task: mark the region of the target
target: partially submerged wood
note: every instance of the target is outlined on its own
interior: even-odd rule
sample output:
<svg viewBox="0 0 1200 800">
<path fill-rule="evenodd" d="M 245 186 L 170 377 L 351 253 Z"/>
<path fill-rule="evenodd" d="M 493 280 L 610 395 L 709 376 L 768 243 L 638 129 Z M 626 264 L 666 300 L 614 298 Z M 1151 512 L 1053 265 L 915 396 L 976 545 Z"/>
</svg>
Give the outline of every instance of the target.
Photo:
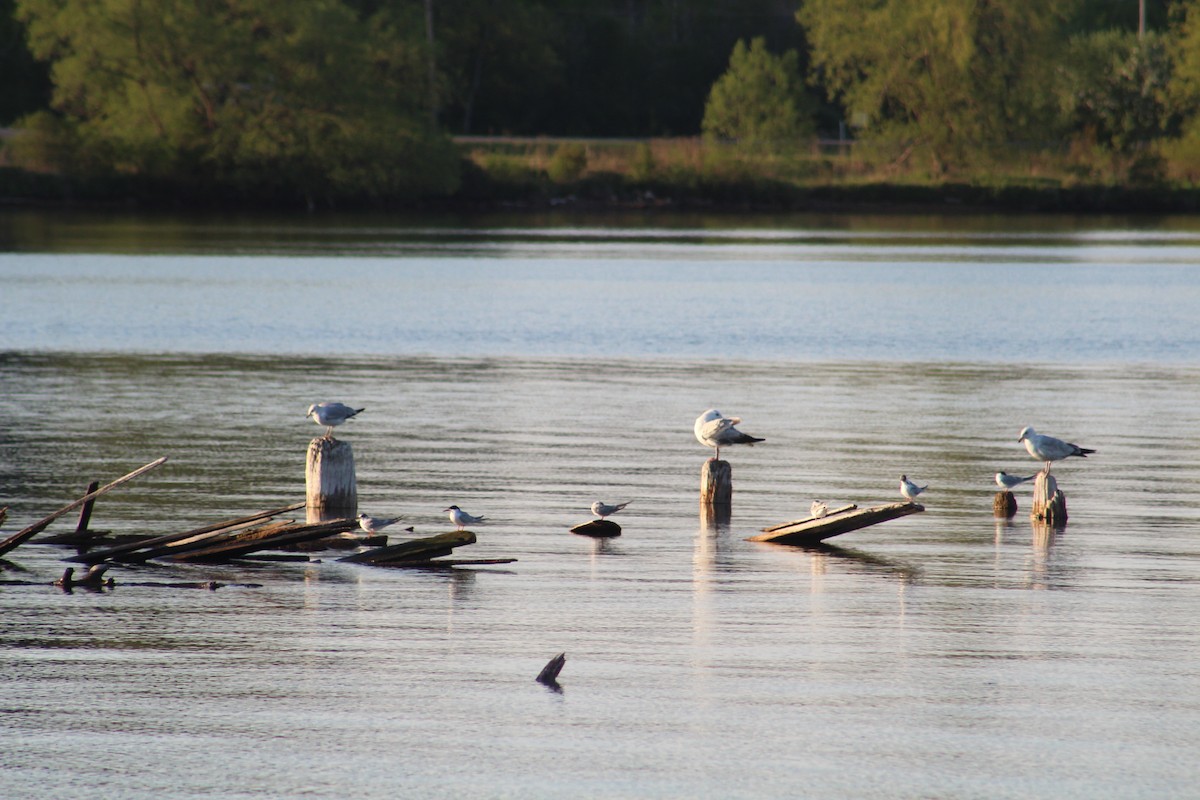
<svg viewBox="0 0 1200 800">
<path fill-rule="evenodd" d="M 303 508 L 306 504 L 301 502 L 274 509 L 270 509 L 246 516 L 203 526 L 182 532 L 155 537 L 151 537 L 106 548 L 94 550 L 66 559 L 73 562 L 92 563 L 115 559 L 126 560 L 140 560 L 136 557 L 122 558 L 131 554 L 176 542 L 182 542 L 196 537 L 250 526 L 276 516 Z"/>
<path fill-rule="evenodd" d="M 1032 504 L 1031 518 L 1058 527 L 1064 526 L 1067 522 L 1067 512 L 1065 496 L 1057 487 L 1056 478 L 1044 469 L 1036 475 Z"/>
<path fill-rule="evenodd" d="M 711 458 L 705 461 L 701 471 L 700 482 L 700 501 L 702 505 L 727 506 L 731 505 L 732 491 L 732 470 L 729 462 Z"/>
<path fill-rule="evenodd" d="M 429 559 L 374 562 L 373 566 L 389 568 L 424 569 L 444 569 L 462 566 L 494 565 L 514 563 L 519 559 L 510 558 L 469 559 L 437 558 Z"/>
<path fill-rule="evenodd" d="M 383 564 L 390 562 L 403 562 L 426 561 L 451 554 L 454 548 L 476 543 L 475 533 L 468 531 L 453 531 L 434 536 L 422 538 L 342 557 L 337 561 L 354 563 Z"/>
<path fill-rule="evenodd" d="M 84 496 L 0 542 L 0 557 L 46 528 L 53 521 L 90 501 L 135 478 L 160 466 L 168 460 L 165 456 L 144 466 L 104 486 L 86 494 Z"/>
<path fill-rule="evenodd" d="M 90 530 L 90 520 L 95 501 L 94 497 L 84 503 L 80 510 L 80 514 L 75 531 L 71 533 L 41 538 L 37 543 L 41 544 L 70 545 L 85 545 L 95 540 L 101 532 Z M 99 487 L 99 481 L 92 481 L 85 490 L 85 495 L 92 493 Z"/>
<path fill-rule="evenodd" d="M 907 515 L 925 511 L 922 505 L 910 502 L 904 502 L 872 507 L 865 509 L 838 510 L 821 518 L 811 518 L 775 527 L 759 535 L 746 539 L 750 541 L 798 545 L 811 544 L 844 533 Z"/>
<path fill-rule="evenodd" d="M 206 545 L 180 553 L 174 553 L 165 557 L 178 561 L 222 561 L 268 549 L 279 549 L 284 546 L 326 537 L 354 528 L 359 524 L 355 518 L 308 525 L 289 523 L 276 524 L 236 534 L 227 541 Z"/>
<path fill-rule="evenodd" d="M 557 684 L 557 678 L 565 664 L 566 657 L 565 652 L 558 654 L 547 663 L 536 678 L 537 682 L 549 685 Z"/>
<path fill-rule="evenodd" d="M 858 508 L 856 504 L 851 504 L 840 507 L 830 510 L 822 517 L 809 516 L 801 519 L 769 527 L 762 530 L 768 533 L 779 531 L 795 526 L 810 522 L 816 519 L 827 519 L 832 516 L 854 510 Z"/>
<path fill-rule="evenodd" d="M 599 519 L 576 525 L 569 529 L 571 533 L 599 538 L 620 536 L 622 531 L 621 527 L 617 523 L 604 519 Z"/>
<path fill-rule="evenodd" d="M 1000 518 L 1010 518 L 1015 515 L 1017 508 L 1017 503 L 1014 493 L 1008 490 L 1004 490 L 995 494 L 993 505 L 993 512 L 995 517 Z"/>
<path fill-rule="evenodd" d="M 332 520 L 357 516 L 357 493 L 354 458 L 350 443 L 319 436 L 311 441 L 307 452 L 306 471 L 306 500 L 307 522 L 311 524 Z"/>
</svg>

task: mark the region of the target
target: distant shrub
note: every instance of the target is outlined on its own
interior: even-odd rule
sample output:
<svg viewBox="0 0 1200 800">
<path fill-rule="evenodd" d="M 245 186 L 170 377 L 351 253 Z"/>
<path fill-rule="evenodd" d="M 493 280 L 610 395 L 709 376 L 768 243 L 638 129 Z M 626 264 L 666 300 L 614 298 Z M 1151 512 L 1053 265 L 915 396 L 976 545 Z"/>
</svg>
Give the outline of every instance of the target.
<svg viewBox="0 0 1200 800">
<path fill-rule="evenodd" d="M 557 183 L 568 183 L 576 181 L 583 175 L 587 168 L 587 154 L 586 149 L 581 143 L 566 143 L 557 148 L 548 165 L 548 173 L 551 179 Z"/>
<path fill-rule="evenodd" d="M 651 181 L 657 174 L 657 164 L 649 144 L 643 142 L 638 144 L 635 149 L 629 165 L 630 176 L 636 181 L 641 182 Z"/>
</svg>

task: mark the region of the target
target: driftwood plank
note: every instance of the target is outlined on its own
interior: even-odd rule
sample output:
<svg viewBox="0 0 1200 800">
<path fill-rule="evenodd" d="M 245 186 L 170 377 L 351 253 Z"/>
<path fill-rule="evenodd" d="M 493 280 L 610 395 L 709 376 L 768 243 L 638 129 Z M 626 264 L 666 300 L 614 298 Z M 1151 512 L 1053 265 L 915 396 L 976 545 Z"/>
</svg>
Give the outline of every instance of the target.
<svg viewBox="0 0 1200 800">
<path fill-rule="evenodd" d="M 794 526 L 810 522 L 817 519 L 826 519 L 832 516 L 854 510 L 858 508 L 856 504 L 850 504 L 836 509 L 829 510 L 825 516 L 820 518 L 810 516 L 802 519 L 784 523 L 763 529 L 763 531 L 769 533 L 782 530 Z"/>
<path fill-rule="evenodd" d="M 283 546 L 326 537 L 358 527 L 358 519 L 344 519 L 310 525 L 265 526 L 265 528 L 235 535 L 230 540 L 168 556 L 174 561 L 203 561 L 226 560 L 263 550 L 279 548 Z"/>
<path fill-rule="evenodd" d="M 230 529 L 248 526 L 265 519 L 302 508 L 306 505 L 301 502 L 235 519 L 211 524 L 182 532 L 150 538 L 102 549 L 93 550 L 64 560 L 85 563 L 96 563 L 141 550 L 184 540 L 205 534 L 219 532 Z"/>
<path fill-rule="evenodd" d="M 424 569 L 444 569 L 459 566 L 490 565 L 506 564 L 517 562 L 517 558 L 461 559 L 433 558 L 429 559 L 375 562 L 371 565 L 388 568 Z"/>
<path fill-rule="evenodd" d="M 90 501 L 135 478 L 161 465 L 167 461 L 167 457 L 162 457 L 94 491 L 87 494 L 50 515 L 27 527 L 0 543 L 0 557 L 47 527 L 51 522 Z"/>
<path fill-rule="evenodd" d="M 423 561 L 450 554 L 454 548 L 475 543 L 476 535 L 469 531 L 454 531 L 433 536 L 409 541 L 350 555 L 337 560 L 344 562 L 376 564 L 405 561 Z"/>
<path fill-rule="evenodd" d="M 905 502 L 872 507 L 860 510 L 841 510 L 821 518 L 811 518 L 782 526 L 776 526 L 766 532 L 747 539 L 749 541 L 799 545 L 815 543 L 837 535 L 903 516 L 924 511 L 924 506 L 910 502 Z"/>
</svg>

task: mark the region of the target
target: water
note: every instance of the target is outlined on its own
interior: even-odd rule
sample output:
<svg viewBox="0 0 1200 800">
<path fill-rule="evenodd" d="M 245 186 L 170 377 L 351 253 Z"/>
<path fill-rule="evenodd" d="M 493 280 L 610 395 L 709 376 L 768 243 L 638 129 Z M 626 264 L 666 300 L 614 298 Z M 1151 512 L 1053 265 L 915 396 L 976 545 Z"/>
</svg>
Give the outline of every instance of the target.
<svg viewBox="0 0 1200 800">
<path fill-rule="evenodd" d="M 114 590 L 65 594 L 48 584 L 63 569 L 61 549 L 28 543 L 8 555 L 0 584 L 1 795 L 57 798 L 74 786 L 128 798 L 402 797 L 1190 797 L 1200 775 L 1200 632 L 1200 344 L 1200 231 L 1177 219 L 1096 228 L 1073 221 L 812 221 L 755 229 L 690 220 L 676 228 L 330 226 L 166 223 L 10 225 L 0 264 L 0 504 L 12 506 L 7 533 L 69 501 L 92 479 L 110 480 L 165 454 L 168 464 L 98 502 L 92 527 L 151 536 L 303 499 L 303 450 L 319 429 L 302 417 L 309 402 L 329 397 L 368 408 L 336 434 L 354 446 L 362 511 L 403 515 L 423 535 L 449 528 L 439 510 L 453 502 L 490 520 L 462 557 L 519 559 L 513 565 L 428 573 L 336 563 L 114 566 Z M 991 518 L 992 472 L 1036 469 L 1015 438 L 1025 424 L 1099 451 L 1055 467 L 1071 516 L 1062 532 L 1031 525 L 1025 488 L 1011 523 Z M 812 498 L 866 505 L 897 500 L 901 471 L 930 486 L 926 512 L 842 536 L 816 551 L 745 542 L 762 527 L 805 515 Z M 689 432 L 696 414 L 714 404 L 766 443 L 728 451 L 736 486 L 730 523 L 704 527 L 695 502 L 703 451 Z M 568 534 L 593 499 L 630 500 L 619 539 L 596 541 Z M 180 579 L 261 584 L 207 591 L 132 586 Z M 532 681 L 547 659 L 567 652 L 559 693 Z"/>
</svg>

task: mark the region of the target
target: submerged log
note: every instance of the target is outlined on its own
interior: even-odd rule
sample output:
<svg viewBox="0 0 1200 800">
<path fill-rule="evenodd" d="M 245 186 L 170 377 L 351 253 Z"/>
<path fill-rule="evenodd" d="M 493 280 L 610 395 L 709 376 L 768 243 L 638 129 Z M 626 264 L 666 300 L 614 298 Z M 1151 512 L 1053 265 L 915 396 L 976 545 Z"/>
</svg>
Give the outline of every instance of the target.
<svg viewBox="0 0 1200 800">
<path fill-rule="evenodd" d="M 405 562 L 426 561 L 451 554 L 454 548 L 476 543 L 475 533 L 468 531 L 453 531 L 434 536 L 422 538 L 342 557 L 337 561 L 354 563 L 383 564 L 390 562 Z"/>
<path fill-rule="evenodd" d="M 359 524 L 355 518 L 308 525 L 299 525 L 295 523 L 280 523 L 236 534 L 226 541 L 215 543 L 206 543 L 200 547 L 183 552 L 169 554 L 169 559 L 179 561 L 223 561 L 263 550 L 279 549 L 284 546 L 326 537 L 352 529 Z"/>
<path fill-rule="evenodd" d="M 700 501 L 702 505 L 717 506 L 730 506 L 732 495 L 732 470 L 729 462 L 711 458 L 704 462 L 701 473 L 700 482 Z"/>
<path fill-rule="evenodd" d="M 557 678 L 565 664 L 566 657 L 565 652 L 558 654 L 549 661 L 543 668 L 536 679 L 537 682 L 549 685 L 557 684 Z"/>
<path fill-rule="evenodd" d="M 355 467 L 352 449 L 349 443 L 330 438 L 318 437 L 311 441 L 307 452 L 306 473 L 306 498 L 307 520 L 310 524 L 357 516 L 357 497 Z"/>
<path fill-rule="evenodd" d="M 0 557 L 46 528 L 53 521 L 88 502 L 137 477 L 165 463 L 168 459 L 164 457 L 143 466 L 105 486 L 88 493 L 84 496 L 0 542 Z"/>
<path fill-rule="evenodd" d="M 424 569 L 429 570 L 444 569 L 462 566 L 495 565 L 513 563 L 519 559 L 513 558 L 469 559 L 437 558 L 431 559 L 375 562 L 373 566 L 389 568 Z"/>
<path fill-rule="evenodd" d="M 603 519 L 598 519 L 576 525 L 570 529 L 570 532 L 577 534 L 600 538 L 621 536 L 622 530 L 620 525 L 609 520 Z"/>
<path fill-rule="evenodd" d="M 1031 518 L 1058 527 L 1066 525 L 1067 521 L 1067 512 L 1065 496 L 1057 487 L 1056 479 L 1048 471 L 1044 470 L 1036 476 L 1032 504 Z"/>
<path fill-rule="evenodd" d="M 993 505 L 993 513 L 996 518 L 1010 518 L 1015 515 L 1017 508 L 1017 503 L 1014 493 L 1008 490 L 1004 490 L 995 494 Z"/>
<path fill-rule="evenodd" d="M 763 529 L 763 531 L 769 533 L 778 531 L 795 526 L 807 523 L 817 519 L 827 519 L 833 516 L 857 509 L 857 504 L 850 504 L 834 509 L 830 510 L 822 517 L 816 517 L 810 516 L 802 519 L 780 524 Z"/>
<path fill-rule="evenodd" d="M 781 526 L 776 526 L 757 536 L 749 537 L 746 541 L 767 542 L 795 545 L 812 544 L 837 535 L 907 515 L 924 511 L 924 506 L 910 502 L 878 506 L 860 510 L 840 510 L 819 518 L 812 518 Z"/>
</svg>

